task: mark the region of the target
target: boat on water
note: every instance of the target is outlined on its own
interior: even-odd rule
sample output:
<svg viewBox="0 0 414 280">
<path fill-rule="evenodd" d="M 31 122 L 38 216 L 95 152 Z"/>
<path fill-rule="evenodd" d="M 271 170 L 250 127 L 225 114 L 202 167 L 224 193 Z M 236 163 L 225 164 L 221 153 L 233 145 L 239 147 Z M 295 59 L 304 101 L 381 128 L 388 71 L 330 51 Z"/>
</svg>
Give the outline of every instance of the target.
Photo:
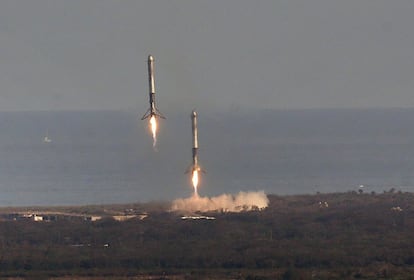
<svg viewBox="0 0 414 280">
<path fill-rule="evenodd" d="M 53 141 L 49 138 L 48 134 L 48 130 L 46 133 L 46 135 L 43 139 L 43 142 L 46 143 L 50 143 Z"/>
</svg>

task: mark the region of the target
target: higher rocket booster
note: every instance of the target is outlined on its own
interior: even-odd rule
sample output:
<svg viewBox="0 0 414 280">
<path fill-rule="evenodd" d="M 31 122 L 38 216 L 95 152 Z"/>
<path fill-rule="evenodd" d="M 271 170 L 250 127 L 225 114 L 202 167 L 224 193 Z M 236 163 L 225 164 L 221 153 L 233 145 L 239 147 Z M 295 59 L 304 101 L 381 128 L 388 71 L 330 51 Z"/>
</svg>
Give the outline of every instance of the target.
<svg viewBox="0 0 414 280">
<path fill-rule="evenodd" d="M 149 101 L 150 107 L 146 112 L 141 119 L 142 120 L 153 116 L 158 117 L 165 119 L 165 118 L 158 109 L 155 104 L 155 89 L 154 68 L 154 59 L 152 55 L 150 55 L 149 54 L 147 64 L 148 62 L 148 71 L 149 91 Z"/>
<path fill-rule="evenodd" d="M 198 161 L 198 137 L 197 118 L 197 113 L 194 109 L 191 114 L 192 126 L 192 146 L 193 144 L 192 151 L 192 162 L 191 166 L 187 169 L 186 173 L 190 172 L 190 171 L 194 172 L 195 171 L 201 171 L 205 173 L 205 171 L 199 166 Z"/>
</svg>

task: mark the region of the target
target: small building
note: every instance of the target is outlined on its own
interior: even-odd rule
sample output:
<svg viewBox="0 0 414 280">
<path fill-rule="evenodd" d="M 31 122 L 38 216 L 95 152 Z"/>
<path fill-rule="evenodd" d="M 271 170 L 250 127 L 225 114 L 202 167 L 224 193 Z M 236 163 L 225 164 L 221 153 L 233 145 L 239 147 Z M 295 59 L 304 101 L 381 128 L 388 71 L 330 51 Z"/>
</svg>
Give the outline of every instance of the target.
<svg viewBox="0 0 414 280">
<path fill-rule="evenodd" d="M 43 216 L 38 215 L 34 214 L 32 216 L 33 221 L 40 222 L 38 221 L 43 221 Z"/>
<path fill-rule="evenodd" d="M 117 221 L 125 221 L 130 219 L 138 217 L 135 215 L 115 215 L 117 216 L 112 216 L 113 219 Z"/>
<path fill-rule="evenodd" d="M 85 219 L 87 221 L 93 221 L 91 222 L 97 221 L 102 219 L 102 217 L 100 216 L 86 216 Z"/>
</svg>

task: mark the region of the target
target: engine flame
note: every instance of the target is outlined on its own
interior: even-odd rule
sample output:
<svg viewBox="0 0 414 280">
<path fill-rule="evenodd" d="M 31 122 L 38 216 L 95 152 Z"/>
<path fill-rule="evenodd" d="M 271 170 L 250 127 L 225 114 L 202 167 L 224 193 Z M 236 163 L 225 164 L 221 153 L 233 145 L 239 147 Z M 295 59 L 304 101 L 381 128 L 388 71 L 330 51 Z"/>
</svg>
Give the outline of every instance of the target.
<svg viewBox="0 0 414 280">
<path fill-rule="evenodd" d="M 194 189 L 194 195 L 197 196 L 198 196 L 198 189 L 197 189 L 199 181 L 198 172 L 198 170 L 193 170 L 192 175 L 192 181 Z"/>
<path fill-rule="evenodd" d="M 156 118 L 153 114 L 153 116 L 151 116 L 150 121 L 150 125 L 152 133 L 153 141 L 153 146 L 155 149 L 157 138 L 156 139 L 157 128 L 157 123 Z"/>
</svg>

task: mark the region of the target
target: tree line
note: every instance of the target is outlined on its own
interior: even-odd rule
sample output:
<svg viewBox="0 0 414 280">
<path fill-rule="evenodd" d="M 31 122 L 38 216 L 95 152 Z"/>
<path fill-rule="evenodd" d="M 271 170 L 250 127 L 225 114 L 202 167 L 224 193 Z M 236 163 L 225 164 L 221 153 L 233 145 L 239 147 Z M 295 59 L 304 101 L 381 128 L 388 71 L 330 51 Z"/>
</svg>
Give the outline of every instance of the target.
<svg viewBox="0 0 414 280">
<path fill-rule="evenodd" d="M 164 273 L 175 273 L 193 271 L 200 273 L 216 273 L 220 271 L 230 271 L 252 275 L 260 274 L 265 279 L 307 279 L 316 273 L 320 279 L 338 279 L 363 277 L 372 279 L 385 278 L 397 275 L 412 275 L 414 271 L 414 193 L 398 193 L 392 190 L 381 194 L 347 193 L 283 196 L 269 195 L 270 206 L 264 210 L 238 213 L 202 213 L 216 217 L 216 220 L 181 220 L 179 213 L 149 210 L 149 216 L 143 220 L 136 219 L 120 222 L 107 218 L 94 222 L 76 220 L 47 222 L 19 221 L 0 222 L 0 276 L 61 275 L 135 275 L 157 271 Z"/>
</svg>

